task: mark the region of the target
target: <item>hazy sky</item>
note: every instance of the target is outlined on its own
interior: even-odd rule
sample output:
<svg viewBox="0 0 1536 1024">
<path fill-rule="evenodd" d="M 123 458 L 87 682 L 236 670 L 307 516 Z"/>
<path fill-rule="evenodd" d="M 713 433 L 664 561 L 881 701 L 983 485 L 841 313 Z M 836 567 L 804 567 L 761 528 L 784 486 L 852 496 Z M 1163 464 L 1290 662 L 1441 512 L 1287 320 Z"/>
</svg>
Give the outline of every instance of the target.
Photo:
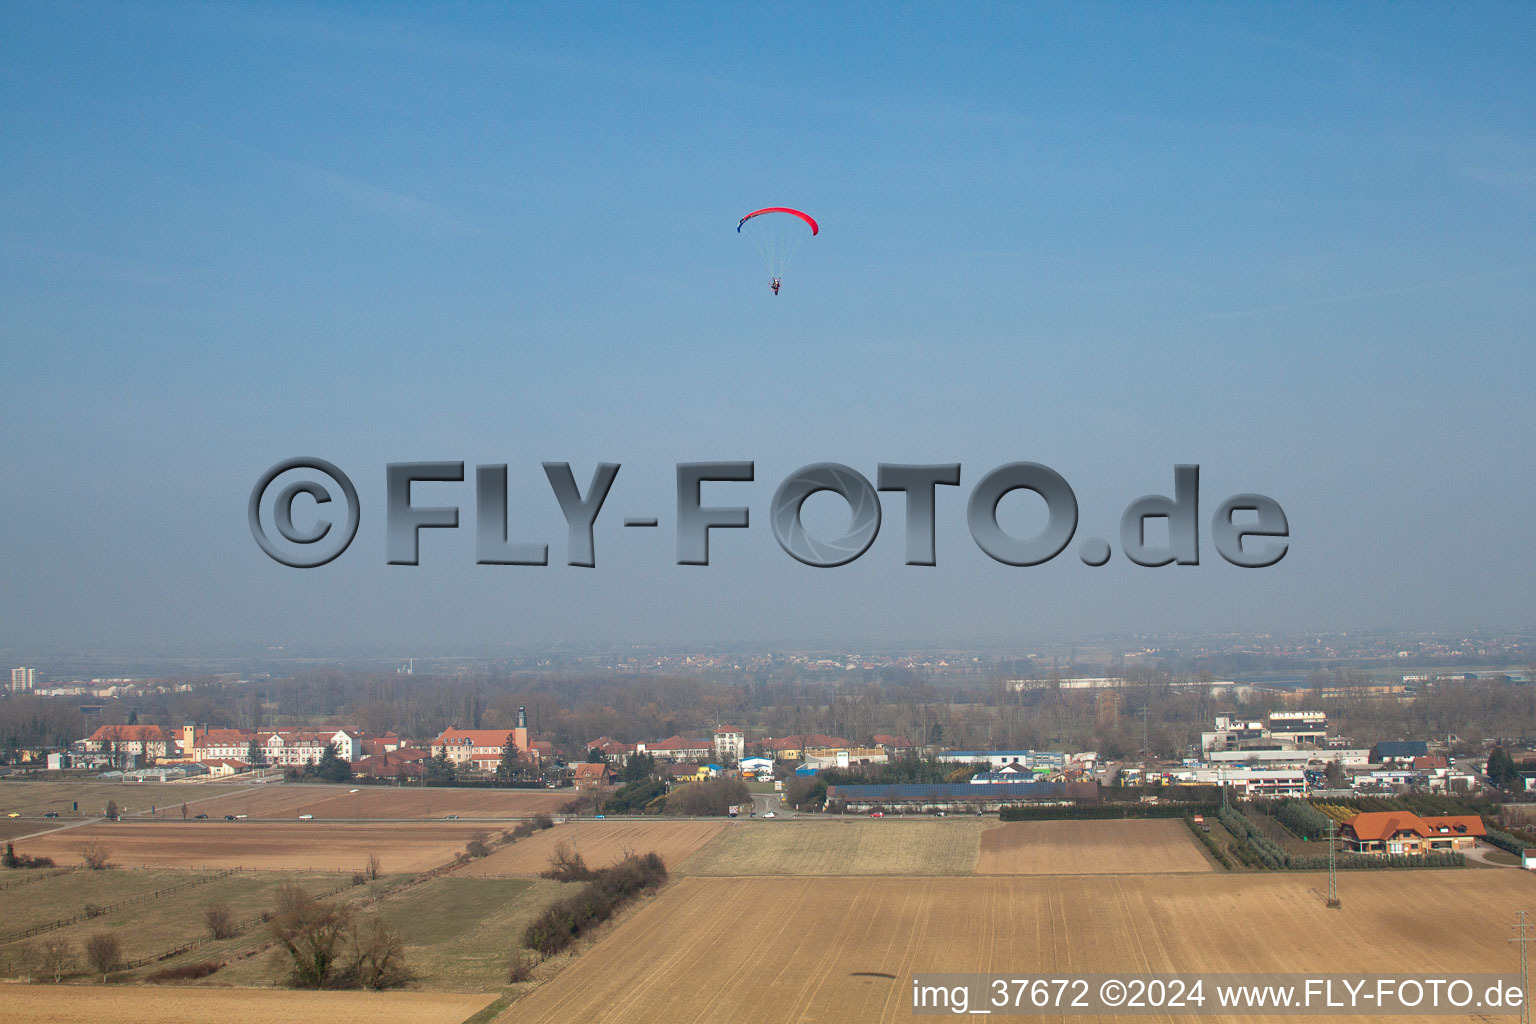
<svg viewBox="0 0 1536 1024">
<path fill-rule="evenodd" d="M 1536 9 L 1529 5 L 549 5 L 1 4 L 0 14 L 0 422 L 0 647 L 270 643 L 400 654 L 562 641 L 1038 638 L 1125 631 L 1531 625 L 1536 607 L 1536 415 Z M 983 555 L 964 527 L 970 487 L 996 465 L 1044 462 L 1076 489 L 1081 537 L 1117 538 L 1120 510 L 1140 494 L 1172 492 L 1175 463 L 1201 464 L 1201 566 L 1085 564 L 1073 544 L 1047 566 L 1010 568 Z M 862 560 L 835 570 L 803 567 L 778 548 L 767 521 L 773 489 L 799 465 L 842 461 L 874 480 L 878 462 L 961 462 L 961 487 L 939 489 L 937 567 L 905 567 L 901 496 L 886 495 L 883 532 Z M 246 526 L 247 495 L 266 467 L 297 454 L 332 460 L 357 482 L 363 522 L 352 548 L 326 567 L 299 571 L 267 559 Z M 705 503 L 751 507 L 752 528 L 712 534 L 710 567 L 676 566 L 673 469 L 678 461 L 754 459 L 755 483 L 709 485 Z M 467 482 L 417 486 L 417 503 L 459 505 L 461 529 L 423 532 L 421 566 L 385 565 L 384 464 L 462 459 Z M 1291 552 L 1276 568 L 1242 571 L 1216 556 L 1208 518 L 1228 494 L 1271 495 L 1290 516 Z M 509 463 L 513 538 L 549 543 L 549 567 L 475 566 L 473 466 Z M 623 464 L 597 526 L 595 569 L 567 567 L 564 519 L 539 466 L 569 460 L 583 489 L 599 460 Z M 812 212 L 823 231 L 800 250 L 778 298 L 735 223 L 748 210 L 782 203 Z M 1044 517 L 1024 491 L 1004 500 L 1002 523 L 1027 535 Z M 808 523 L 836 529 L 835 498 L 808 503 Z M 637 515 L 657 515 L 660 530 L 623 529 Z"/>
</svg>

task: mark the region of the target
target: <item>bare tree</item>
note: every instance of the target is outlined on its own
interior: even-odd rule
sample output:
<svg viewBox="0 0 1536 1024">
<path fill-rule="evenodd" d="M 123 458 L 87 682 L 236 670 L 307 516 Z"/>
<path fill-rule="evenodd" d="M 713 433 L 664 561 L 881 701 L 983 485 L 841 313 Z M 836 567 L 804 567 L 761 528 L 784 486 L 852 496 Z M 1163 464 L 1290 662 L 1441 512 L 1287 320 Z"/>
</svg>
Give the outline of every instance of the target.
<svg viewBox="0 0 1536 1024">
<path fill-rule="evenodd" d="M 94 972 L 102 975 L 102 981 L 105 985 L 108 975 L 122 963 L 121 945 L 117 936 L 109 932 L 97 932 L 85 940 L 84 949 L 87 961 Z"/>
<path fill-rule="evenodd" d="M 404 944 L 399 933 L 380 917 L 374 916 L 355 921 L 351 929 L 352 972 L 357 984 L 368 989 L 382 989 L 403 982 L 407 976 L 404 966 Z"/>
<path fill-rule="evenodd" d="M 219 903 L 209 904 L 205 909 L 205 923 L 211 938 L 220 940 L 232 937 L 238 933 L 238 928 L 233 912 L 227 904 Z"/>
<path fill-rule="evenodd" d="M 92 870 L 104 870 L 111 866 L 109 862 L 110 852 L 103 843 L 96 841 L 87 844 L 80 849 L 80 855 L 85 866 Z"/>
<path fill-rule="evenodd" d="M 377 880 L 381 874 L 381 861 L 379 857 L 376 853 L 370 853 L 368 857 L 365 872 L 369 880 Z"/>
<path fill-rule="evenodd" d="M 51 977 L 56 984 L 76 967 L 76 957 L 70 944 L 61 937 L 54 936 L 44 939 L 35 950 L 35 966 L 37 974 L 44 977 Z"/>
<path fill-rule="evenodd" d="M 346 908 L 313 899 L 299 886 L 284 886 L 278 893 L 278 912 L 267 922 L 270 935 L 287 954 L 291 970 L 290 979 L 293 987 L 321 989 L 330 981 L 338 960 L 345 951 L 344 941 L 347 937 L 351 923 L 351 912 Z"/>
</svg>

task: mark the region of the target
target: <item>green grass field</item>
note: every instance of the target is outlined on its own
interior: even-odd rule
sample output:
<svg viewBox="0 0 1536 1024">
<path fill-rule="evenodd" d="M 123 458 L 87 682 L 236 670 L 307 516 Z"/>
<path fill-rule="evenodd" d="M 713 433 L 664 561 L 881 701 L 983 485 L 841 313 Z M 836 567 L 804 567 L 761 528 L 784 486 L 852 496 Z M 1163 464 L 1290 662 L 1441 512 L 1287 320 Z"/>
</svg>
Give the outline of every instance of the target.
<svg viewBox="0 0 1536 1024">
<path fill-rule="evenodd" d="M 975 871 L 981 831 L 997 825 L 996 819 L 905 820 L 860 818 L 844 820 L 738 822 L 680 866 L 679 874 L 725 876 L 750 875 L 970 875 Z"/>
</svg>

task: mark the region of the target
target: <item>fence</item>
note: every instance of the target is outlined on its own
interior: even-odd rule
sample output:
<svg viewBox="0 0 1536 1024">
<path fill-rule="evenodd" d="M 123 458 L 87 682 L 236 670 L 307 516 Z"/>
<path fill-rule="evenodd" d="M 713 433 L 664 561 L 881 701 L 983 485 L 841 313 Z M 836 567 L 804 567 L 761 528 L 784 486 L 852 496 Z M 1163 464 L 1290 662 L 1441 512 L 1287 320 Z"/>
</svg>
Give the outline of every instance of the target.
<svg viewBox="0 0 1536 1024">
<path fill-rule="evenodd" d="M 159 899 L 172 894 L 203 885 L 243 870 L 236 867 L 205 876 L 177 885 L 157 890 L 108 905 L 91 907 L 72 917 L 42 924 L 0 937 L 0 945 L 65 927 L 81 921 L 105 915 L 130 906 Z"/>
</svg>

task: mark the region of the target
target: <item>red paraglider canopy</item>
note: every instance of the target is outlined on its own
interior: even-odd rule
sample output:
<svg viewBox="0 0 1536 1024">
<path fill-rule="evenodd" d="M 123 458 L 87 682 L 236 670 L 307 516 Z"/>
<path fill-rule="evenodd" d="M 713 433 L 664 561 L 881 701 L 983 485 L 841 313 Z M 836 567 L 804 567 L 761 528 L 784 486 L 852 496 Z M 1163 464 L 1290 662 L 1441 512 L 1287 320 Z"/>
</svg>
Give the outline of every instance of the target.
<svg viewBox="0 0 1536 1024">
<path fill-rule="evenodd" d="M 775 213 L 789 214 L 802 220 L 810 227 L 812 235 L 816 235 L 820 229 L 814 219 L 804 212 L 790 208 L 782 207 L 770 207 L 753 211 L 742 218 L 738 225 L 738 233 L 747 221 L 762 214 Z"/>
</svg>

